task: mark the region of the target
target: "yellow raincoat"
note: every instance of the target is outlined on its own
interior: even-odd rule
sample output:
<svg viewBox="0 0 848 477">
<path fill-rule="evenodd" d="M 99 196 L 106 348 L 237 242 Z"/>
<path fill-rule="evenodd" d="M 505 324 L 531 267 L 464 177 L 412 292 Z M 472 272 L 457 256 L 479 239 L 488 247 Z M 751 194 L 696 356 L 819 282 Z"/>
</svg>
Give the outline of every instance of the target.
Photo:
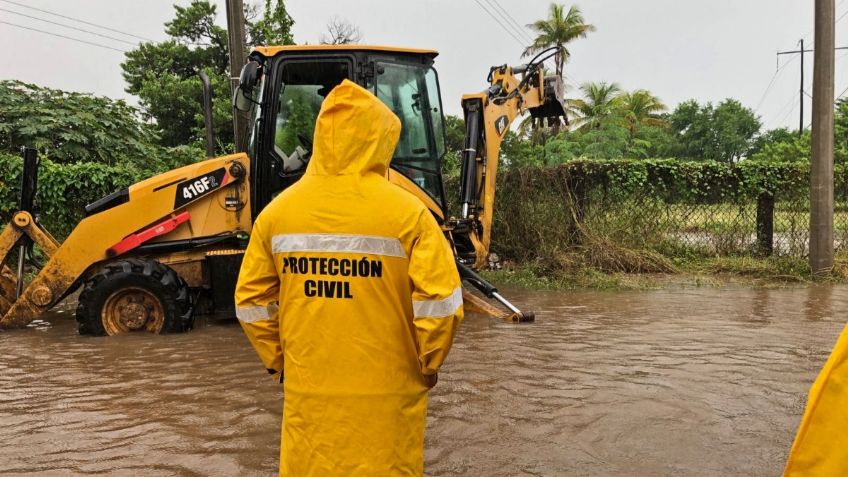
<svg viewBox="0 0 848 477">
<path fill-rule="evenodd" d="M 417 198 L 386 180 L 387 169 L 399 137 L 401 125 L 397 117 L 370 92 L 346 80 L 326 97 L 317 120 L 313 156 L 304 177 L 269 204 L 256 219 L 236 288 L 237 313 L 243 328 L 269 372 L 284 372 L 284 404 L 280 476 L 419 476 L 423 474 L 423 443 L 428 391 L 424 375 L 436 374 L 447 355 L 462 317 L 461 285 L 450 246 L 432 215 Z"/>
<path fill-rule="evenodd" d="M 836 344 L 828 360 L 811 388 L 805 411 L 789 456 L 784 472 L 784 477 L 825 477 L 848 476 L 848 326 L 846 326 Z"/>
</svg>

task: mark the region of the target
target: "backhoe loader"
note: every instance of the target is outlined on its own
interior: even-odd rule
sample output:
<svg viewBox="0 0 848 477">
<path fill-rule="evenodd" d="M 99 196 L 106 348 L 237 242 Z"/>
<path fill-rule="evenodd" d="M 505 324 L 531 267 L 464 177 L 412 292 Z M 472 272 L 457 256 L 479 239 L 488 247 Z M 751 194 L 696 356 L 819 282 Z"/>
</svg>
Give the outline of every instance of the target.
<svg viewBox="0 0 848 477">
<path fill-rule="evenodd" d="M 513 68 L 506 65 L 491 68 L 487 90 L 461 98 L 467 129 L 461 169 L 460 213 L 455 217 L 448 215 L 441 164 L 446 148 L 438 75 L 433 67 L 437 51 L 362 45 L 309 45 L 303 46 L 257 47 L 250 53 L 233 100 L 235 108 L 250 115 L 247 152 L 212 158 L 167 172 L 112 193 L 85 207 L 85 216 L 61 245 L 39 224 L 34 209 L 38 161 L 33 151 L 26 151 L 21 206 L 0 237 L 0 328 L 23 327 L 80 287 L 76 317 L 80 334 L 108 335 L 136 331 L 157 333 L 186 331 L 193 326 L 195 314 L 234 317 L 233 289 L 254 218 L 277 194 L 301 178 L 309 159 L 315 120 L 324 96 L 346 78 L 370 90 L 397 114 L 402 123 L 401 135 L 387 179 L 418 197 L 430 209 L 454 247 L 461 278 L 509 310 L 509 314 L 466 291 L 466 306 L 517 321 L 530 321 L 533 314 L 521 312 L 475 272 L 487 263 L 500 145 L 514 118 L 526 111 L 539 118 L 564 118 L 562 86 L 558 78 L 544 78 L 542 63 L 554 53 L 543 52 L 527 64 Z M 38 267 L 31 251 L 35 244 L 47 262 Z M 25 284 L 29 268 L 40 268 L 34 278 Z"/>
</svg>

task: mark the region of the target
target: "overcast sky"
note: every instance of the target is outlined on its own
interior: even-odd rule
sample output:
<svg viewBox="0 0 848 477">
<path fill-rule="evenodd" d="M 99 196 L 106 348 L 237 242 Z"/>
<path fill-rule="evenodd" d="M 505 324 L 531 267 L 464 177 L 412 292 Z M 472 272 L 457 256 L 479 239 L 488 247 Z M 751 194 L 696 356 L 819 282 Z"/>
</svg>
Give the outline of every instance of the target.
<svg viewBox="0 0 848 477">
<path fill-rule="evenodd" d="M 715 102 L 731 96 L 757 111 L 767 129 L 780 126 L 798 127 L 799 66 L 798 55 L 781 56 L 781 69 L 777 72 L 776 51 L 797 49 L 798 40 L 803 37 L 811 49 L 813 41 L 813 0 L 585 0 L 578 2 L 587 22 L 597 26 L 597 31 L 569 46 L 573 57 L 566 67 L 567 79 L 572 85 L 587 81 L 615 81 L 625 89 L 646 88 L 673 107 L 688 98 Z M 359 25 L 366 43 L 432 48 L 441 52 L 435 63 L 441 77 L 443 100 L 448 113 L 458 113 L 461 94 L 483 90 L 490 65 L 521 62 L 522 32 L 509 34 L 482 8 L 486 5 L 493 14 L 497 3 L 521 26 L 547 15 L 548 0 L 287 0 L 287 6 L 295 21 L 295 41 L 316 43 L 333 14 Z M 0 79 L 17 79 L 46 86 L 133 100 L 127 95 L 119 66 L 123 53 L 0 23 Z M 163 24 L 173 17 L 173 0 L 13 0 L 0 0 L 0 22 L 7 22 L 125 50 L 139 39 L 14 5 L 18 3 L 64 15 L 157 41 L 164 39 Z M 837 0 L 837 46 L 848 45 L 848 0 Z M 848 87 L 848 50 L 837 52 L 836 95 Z M 121 40 L 105 38 L 18 15 L 10 11 L 68 24 Z M 812 55 L 806 57 L 806 90 L 812 93 Z M 220 23 L 225 26 L 224 1 L 217 2 Z M 805 125 L 809 123 L 811 102 L 807 99 Z M 509 20 L 497 17 L 506 26 Z"/>
</svg>

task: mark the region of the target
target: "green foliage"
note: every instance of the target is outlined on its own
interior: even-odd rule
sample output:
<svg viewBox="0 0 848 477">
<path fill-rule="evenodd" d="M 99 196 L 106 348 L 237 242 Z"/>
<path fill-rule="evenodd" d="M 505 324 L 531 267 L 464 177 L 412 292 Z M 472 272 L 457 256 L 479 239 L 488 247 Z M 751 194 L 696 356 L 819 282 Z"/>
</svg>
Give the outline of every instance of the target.
<svg viewBox="0 0 848 477">
<path fill-rule="evenodd" d="M 294 45 L 294 40 L 291 30 L 295 22 L 287 12 L 284 1 L 278 0 L 272 8 L 271 0 L 265 0 L 262 18 L 254 23 L 248 22 L 247 27 L 251 43 L 255 45 Z"/>
<path fill-rule="evenodd" d="M 567 100 L 568 113 L 573 118 L 574 128 L 585 127 L 592 129 L 600 127 L 602 122 L 613 116 L 621 117 L 620 110 L 622 89 L 615 83 L 595 82 L 581 84 L 580 90 L 583 94 L 583 98 Z"/>
<path fill-rule="evenodd" d="M 149 127 L 139 121 L 137 111 L 124 102 L 77 93 L 70 93 L 41 87 L 16 81 L 0 81 L 0 150 L 16 154 L 22 146 L 35 147 L 41 154 L 48 154 L 58 163 L 89 161 L 112 164 L 126 161 L 140 163 L 157 161 L 161 150 L 155 146 L 156 135 Z"/>
<path fill-rule="evenodd" d="M 229 77 L 227 31 L 216 24 L 217 8 L 207 0 L 193 0 L 186 8 L 175 4 L 175 18 L 165 25 L 169 39 L 159 43 L 144 43 L 128 53 L 121 66 L 127 85 L 126 91 L 139 97 L 142 108 L 147 118 L 153 121 L 159 133 L 162 145 L 173 146 L 194 142 L 203 139 L 202 90 L 198 73 L 203 70 L 209 76 L 213 91 L 213 121 L 215 138 L 222 144 L 231 144 L 233 140 L 230 85 Z M 246 23 L 251 43 L 262 44 L 267 42 L 292 44 L 291 28 L 293 21 L 286 11 L 284 1 L 277 0 L 272 8 L 270 0 L 266 0 L 264 13 L 258 21 Z"/>
<path fill-rule="evenodd" d="M 533 173 L 545 176 L 555 175 L 559 180 L 568 181 L 580 180 L 584 185 L 602 187 L 607 194 L 629 195 L 636 192 L 674 203 L 688 202 L 697 203 L 737 200 L 754 197 L 764 192 L 786 195 L 803 189 L 808 186 L 809 165 L 801 163 L 766 163 L 749 161 L 733 164 L 716 161 L 681 161 L 673 159 L 650 159 L 646 160 L 617 160 L 611 161 L 583 160 L 568 162 L 560 167 L 548 170 L 534 170 Z"/>
<path fill-rule="evenodd" d="M 667 121 L 658 116 L 669 108 L 656 96 L 644 89 L 638 89 L 633 91 L 623 93 L 620 97 L 620 109 L 625 121 L 627 128 L 633 138 L 642 127 L 666 128 L 668 125 Z"/>
<path fill-rule="evenodd" d="M 42 222 L 49 231 L 59 238 L 65 237 L 84 216 L 84 206 L 116 190 L 139 181 L 151 175 L 151 171 L 125 164 L 117 166 L 92 163 L 61 164 L 42 158 L 39 170 L 37 201 L 37 206 Z M 19 156 L 0 153 L 0 170 L 5 171 L 0 181 L 0 222 L 7 223 L 18 208 L 23 161 Z"/>
<path fill-rule="evenodd" d="M 657 155 L 658 145 L 664 146 L 671 141 L 667 129 L 668 123 L 660 114 L 668 108 L 659 99 L 643 88 L 625 93 L 616 83 L 598 82 L 581 84 L 582 98 L 567 100 L 567 113 L 571 119 L 571 130 L 543 139 L 544 147 L 543 164 L 556 164 L 580 158 L 602 159 L 643 158 Z M 531 141 L 538 143 L 537 136 L 531 136 Z"/>
<path fill-rule="evenodd" d="M 227 37 L 226 30 L 214 24 L 217 14 L 215 6 L 204 0 L 193 0 L 188 7 L 174 6 L 176 15 L 173 20 L 165 24 L 169 39 L 160 43 L 144 43 L 126 54 L 126 59 L 122 64 L 123 75 L 128 85 L 126 91 L 139 97 L 141 105 L 147 117 L 155 122 L 163 145 L 172 146 L 188 143 L 203 138 L 202 93 L 199 71 L 204 71 L 209 75 L 213 90 L 213 120 L 215 137 L 225 143 L 232 143 L 232 134 L 228 72 Z"/>
<path fill-rule="evenodd" d="M 760 152 L 768 145 L 783 142 L 791 142 L 799 135 L 795 132 L 792 132 L 786 128 L 778 128 L 776 129 L 768 130 L 757 135 L 754 139 L 747 155 L 750 157 Z"/>
<path fill-rule="evenodd" d="M 749 158 L 760 161 L 801 161 L 808 162 L 811 158 L 811 131 L 805 130 L 800 136 L 797 131 L 791 131 L 785 128 L 780 128 L 765 132 L 757 137 L 754 141 L 748 155 Z M 836 106 L 834 121 L 834 159 L 836 163 L 843 164 L 848 162 L 848 101 L 840 100 Z"/>
<path fill-rule="evenodd" d="M 512 131 L 508 131 L 505 135 L 501 145 L 501 158 L 506 169 L 536 165 L 547 165 L 549 156 L 546 146 L 546 142 L 537 143 L 532 140 L 525 140 L 518 134 Z"/>
<path fill-rule="evenodd" d="M 789 162 L 798 161 L 809 162 L 811 155 L 811 135 L 809 131 L 805 131 L 802 135 L 791 133 L 785 129 L 777 129 L 766 134 L 764 139 L 758 139 L 749 158 L 756 161 Z"/>
<path fill-rule="evenodd" d="M 549 17 L 539 20 L 527 26 L 537 34 L 531 45 L 526 48 L 523 56 L 528 56 L 551 47 L 557 47 L 558 49 L 555 59 L 557 76 L 562 76 L 562 66 L 570 56 L 570 51 L 564 46 L 577 38 L 585 38 L 589 32 L 595 31 L 595 26 L 585 23 L 581 10 L 576 6 L 572 6 L 566 11 L 565 6 L 561 4 L 551 3 L 549 7 Z"/>
<path fill-rule="evenodd" d="M 751 149 L 755 137 L 761 128 L 761 123 L 752 110 L 743 106 L 735 99 L 726 99 L 714 107 L 711 102 L 701 106 L 695 99 L 680 104 L 668 118 L 676 141 L 671 151 L 668 151 L 670 156 L 692 159 L 714 160 L 732 163 L 740 160 Z"/>
<path fill-rule="evenodd" d="M 758 199 L 772 196 L 775 201 L 775 231 L 785 245 L 781 253 L 796 257 L 803 254 L 808 221 L 804 209 L 809 193 L 809 164 L 804 162 L 783 162 L 743 161 L 737 164 L 714 161 L 650 160 L 571 161 L 556 167 L 533 167 L 513 168 L 500 175 L 492 247 L 500 256 L 530 267 L 543 276 L 555 277 L 572 275 L 588 268 L 608 272 L 673 270 L 680 262 L 727 256 L 751 256 L 756 229 L 755 219 Z M 842 198 L 848 190 L 848 167 L 836 165 L 837 193 Z"/>
<path fill-rule="evenodd" d="M 461 152 L 464 147 L 465 135 L 465 126 L 464 119 L 460 117 L 451 115 L 446 115 L 444 124 L 447 147 L 447 151 L 443 161 L 443 175 L 450 177 L 454 177 L 460 175 L 461 163 Z M 508 132 L 507 135 L 513 134 Z"/>
<path fill-rule="evenodd" d="M 310 104 L 310 100 L 304 92 L 300 90 L 289 88 L 284 96 L 283 100 L 287 105 L 286 109 L 287 115 L 286 122 L 283 128 L 278 127 L 275 140 L 277 145 L 287 154 L 291 154 L 301 142 L 297 136 L 302 136 L 311 141 L 314 135 L 314 131 L 316 116 L 312 106 Z"/>
</svg>

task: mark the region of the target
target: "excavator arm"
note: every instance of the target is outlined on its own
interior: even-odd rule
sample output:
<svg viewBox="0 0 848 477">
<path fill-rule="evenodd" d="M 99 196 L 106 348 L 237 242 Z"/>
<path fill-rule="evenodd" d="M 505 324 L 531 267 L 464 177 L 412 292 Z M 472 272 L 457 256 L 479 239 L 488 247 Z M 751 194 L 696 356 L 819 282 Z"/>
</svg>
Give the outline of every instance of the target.
<svg viewBox="0 0 848 477">
<path fill-rule="evenodd" d="M 536 119 L 547 119 L 550 124 L 563 118 L 567 124 L 564 107 L 563 86 L 560 77 L 544 77 L 543 62 L 556 54 L 556 49 L 548 49 L 540 53 L 527 64 L 515 68 L 504 65 L 491 68 L 488 79 L 490 85 L 484 92 L 465 95 L 462 100 L 466 129 L 464 148 L 461 157 L 460 194 L 460 216 L 451 221 L 451 235 L 456 248 L 457 264 L 462 279 L 471 284 L 487 297 L 494 299 L 510 310 L 510 319 L 514 321 L 533 321 L 533 314 L 521 311 L 498 293 L 497 289 L 475 272 L 486 266 L 490 248 L 497 175 L 501 146 L 505 136 L 514 120 L 526 112 Z M 473 294 L 464 293 L 467 308 L 490 315 L 499 315 L 499 311 Z"/>
<path fill-rule="evenodd" d="M 565 118 L 562 81 L 559 77 L 544 77 L 543 62 L 555 54 L 552 48 L 541 52 L 527 64 L 516 67 L 504 65 L 491 68 L 488 79 L 490 85 L 486 91 L 463 96 L 462 102 L 466 126 L 465 145 L 461 157 L 460 194 L 460 216 L 454 222 L 454 237 L 460 262 L 478 270 L 486 265 L 490 248 L 497 175 L 500 158 L 500 149 L 505 136 L 514 120 L 526 112 L 539 119 L 547 119 L 549 123 Z"/>
</svg>

